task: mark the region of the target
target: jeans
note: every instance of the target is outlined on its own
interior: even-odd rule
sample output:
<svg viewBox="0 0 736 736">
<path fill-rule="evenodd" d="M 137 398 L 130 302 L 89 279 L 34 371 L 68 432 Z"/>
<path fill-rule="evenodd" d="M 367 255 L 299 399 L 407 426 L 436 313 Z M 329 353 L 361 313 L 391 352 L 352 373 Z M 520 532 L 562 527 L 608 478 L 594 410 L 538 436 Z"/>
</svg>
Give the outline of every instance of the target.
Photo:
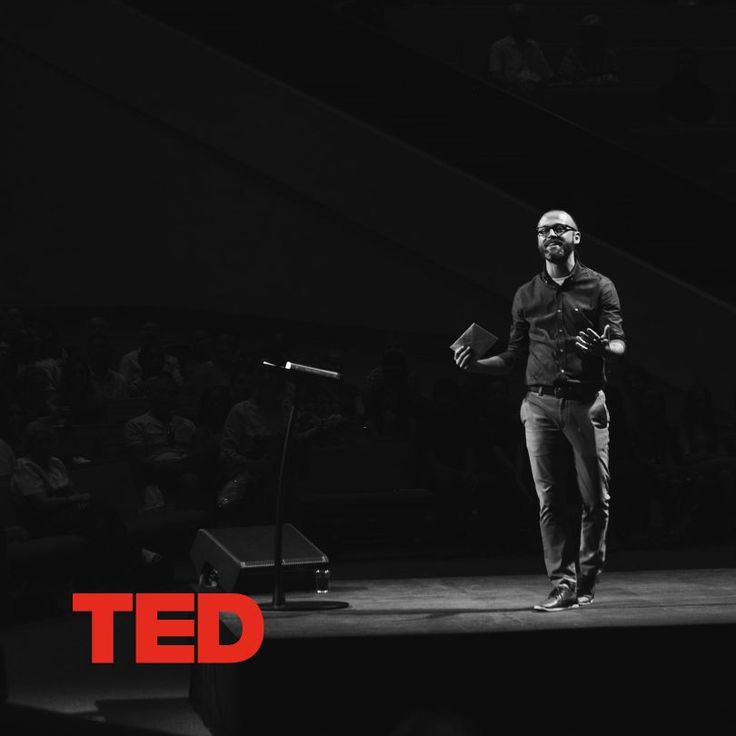
<svg viewBox="0 0 736 736">
<path fill-rule="evenodd" d="M 520 414 L 525 430 L 527 448 L 540 508 L 539 519 L 547 574 L 554 586 L 565 582 L 575 590 L 579 577 L 594 583 L 603 569 L 606 549 L 606 535 L 609 518 L 609 415 L 603 390 L 588 400 L 568 399 L 528 392 L 522 402 Z M 560 467 L 564 459 L 564 440 L 571 444 L 582 505 L 579 549 L 569 540 L 566 489 L 561 481 Z"/>
</svg>

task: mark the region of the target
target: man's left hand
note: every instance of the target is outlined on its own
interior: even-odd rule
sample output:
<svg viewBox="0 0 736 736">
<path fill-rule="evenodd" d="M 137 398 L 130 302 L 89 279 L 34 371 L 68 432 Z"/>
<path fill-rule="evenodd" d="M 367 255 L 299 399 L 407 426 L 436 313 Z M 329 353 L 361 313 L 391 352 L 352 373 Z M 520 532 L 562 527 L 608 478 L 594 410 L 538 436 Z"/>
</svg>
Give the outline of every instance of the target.
<svg viewBox="0 0 736 736">
<path fill-rule="evenodd" d="M 601 358 L 605 357 L 609 342 L 608 334 L 610 329 L 610 325 L 606 325 L 601 336 L 591 328 L 579 332 L 576 341 L 575 345 L 583 354 L 590 355 Z"/>
</svg>

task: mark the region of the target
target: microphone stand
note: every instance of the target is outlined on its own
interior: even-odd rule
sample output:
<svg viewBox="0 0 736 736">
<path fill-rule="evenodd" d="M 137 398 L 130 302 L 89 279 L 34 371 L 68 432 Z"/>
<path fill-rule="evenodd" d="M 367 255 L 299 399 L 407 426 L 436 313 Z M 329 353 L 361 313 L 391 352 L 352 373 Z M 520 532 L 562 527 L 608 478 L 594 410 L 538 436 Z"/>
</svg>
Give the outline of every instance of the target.
<svg viewBox="0 0 736 736">
<path fill-rule="evenodd" d="M 287 611 L 314 610 L 333 610 L 349 607 L 349 603 L 341 601 L 320 600 L 286 601 L 283 580 L 283 516 L 285 495 L 284 491 L 288 456 L 295 420 L 299 407 L 301 380 L 308 376 L 337 380 L 341 379 L 339 373 L 287 361 L 283 367 L 263 361 L 263 365 L 276 370 L 288 371 L 295 376 L 295 390 L 282 449 L 276 500 L 273 547 L 274 553 L 274 576 L 272 602 L 259 604 L 262 610 L 283 610 Z"/>
</svg>

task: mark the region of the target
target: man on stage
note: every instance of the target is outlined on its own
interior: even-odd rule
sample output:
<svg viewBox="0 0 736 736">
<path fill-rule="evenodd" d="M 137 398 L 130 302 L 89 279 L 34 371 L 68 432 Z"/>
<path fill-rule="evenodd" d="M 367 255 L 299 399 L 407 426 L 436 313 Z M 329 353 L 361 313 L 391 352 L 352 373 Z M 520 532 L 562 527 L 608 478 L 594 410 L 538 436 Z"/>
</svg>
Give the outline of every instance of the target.
<svg viewBox="0 0 736 736">
<path fill-rule="evenodd" d="M 622 357 L 625 347 L 619 299 L 612 280 L 584 266 L 575 253 L 582 236 L 570 213 L 551 209 L 540 218 L 536 231 L 538 251 L 544 260 L 544 270 L 517 290 L 513 300 L 510 334 L 507 350 L 497 356 L 478 358 L 468 346 L 455 352 L 455 363 L 466 371 L 504 376 L 526 357 L 526 392 L 520 411 L 532 473 L 540 505 L 540 525 L 546 568 L 553 588 L 548 597 L 533 608 L 540 611 L 554 612 L 592 603 L 597 580 L 604 567 L 609 509 L 609 415 L 603 390 L 606 379 L 606 362 Z M 578 550 L 566 534 L 566 489 L 562 486 L 558 470 L 563 452 L 563 439 L 572 445 L 582 505 L 580 546 Z"/>
</svg>

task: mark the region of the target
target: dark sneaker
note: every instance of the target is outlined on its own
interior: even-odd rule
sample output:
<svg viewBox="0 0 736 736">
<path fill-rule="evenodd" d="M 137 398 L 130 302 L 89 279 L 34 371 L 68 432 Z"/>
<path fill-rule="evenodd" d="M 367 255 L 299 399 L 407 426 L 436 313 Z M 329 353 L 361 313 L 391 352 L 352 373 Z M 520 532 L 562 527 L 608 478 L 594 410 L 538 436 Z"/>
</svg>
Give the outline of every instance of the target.
<svg viewBox="0 0 736 736">
<path fill-rule="evenodd" d="M 578 592 L 577 596 L 579 605 L 582 606 L 589 605 L 593 603 L 595 591 L 595 581 L 580 580 L 578 587 Z"/>
<path fill-rule="evenodd" d="M 534 610 L 549 612 L 555 612 L 578 607 L 578 598 L 575 592 L 568 586 L 564 584 L 560 584 L 552 590 L 547 598 L 542 602 L 534 606 Z"/>
</svg>

